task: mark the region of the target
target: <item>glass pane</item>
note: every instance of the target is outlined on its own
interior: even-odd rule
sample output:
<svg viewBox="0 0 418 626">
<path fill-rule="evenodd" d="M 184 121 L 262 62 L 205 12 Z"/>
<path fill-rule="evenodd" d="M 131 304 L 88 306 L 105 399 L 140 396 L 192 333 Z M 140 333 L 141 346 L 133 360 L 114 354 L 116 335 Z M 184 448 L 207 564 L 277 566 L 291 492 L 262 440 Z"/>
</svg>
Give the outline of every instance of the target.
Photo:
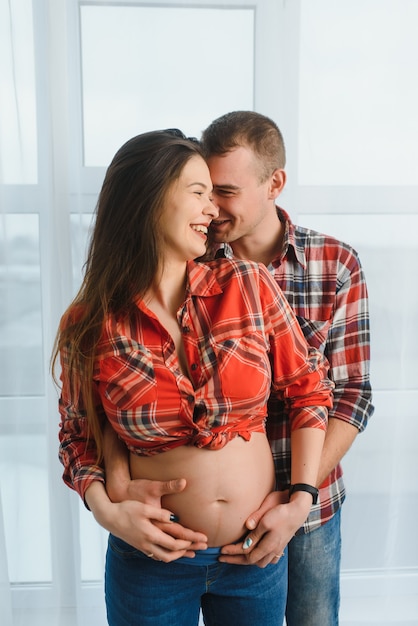
<svg viewBox="0 0 418 626">
<path fill-rule="evenodd" d="M 71 242 L 72 264 L 73 293 L 76 294 L 82 282 L 88 246 L 91 233 L 93 214 L 83 214 L 71 214 L 70 218 L 71 230 Z"/>
<path fill-rule="evenodd" d="M 108 534 L 95 520 L 91 512 L 88 511 L 80 498 L 79 504 L 80 540 L 81 568 L 81 579 L 84 581 L 101 581 L 104 573 L 105 556 L 107 545 Z"/>
<path fill-rule="evenodd" d="M 401 268 L 418 268 L 418 215 L 355 215 L 298 215 L 298 223 L 335 236 L 351 244 L 359 252 L 368 285 L 371 323 L 371 371 L 373 387 L 377 389 L 416 389 L 417 383 L 418 328 L 416 322 L 418 318 L 418 289 L 411 285 L 411 274 Z"/>
<path fill-rule="evenodd" d="M 108 165 L 115 152 L 124 141 L 141 132 L 158 128 L 178 127 L 188 134 L 200 137 L 201 132 L 214 118 L 228 110 L 253 108 L 254 44 L 254 9 L 173 8 L 118 6 L 81 6 L 81 19 L 85 166 Z"/>
<path fill-rule="evenodd" d="M 416 448 L 418 437 L 418 423 L 416 418 L 417 392 L 401 390 L 395 391 L 386 390 L 374 393 L 375 414 L 365 432 L 356 439 L 355 445 L 344 458 L 343 464 L 349 495 L 344 506 L 343 568 L 354 569 L 393 568 L 415 568 L 418 551 L 418 538 L 416 533 L 409 534 L 410 521 L 418 516 L 418 489 L 416 478 L 418 467 Z M 382 550 L 382 546 L 387 545 L 389 536 L 392 544 L 391 550 Z M 359 521 L 363 519 L 367 520 L 359 533 Z"/>
<path fill-rule="evenodd" d="M 42 341 L 39 235 L 38 215 L 30 214 L 10 214 L 2 216 L 0 223 L 0 350 L 2 357 L 0 361 L 0 396 L 19 396 L 40 395 L 44 394 L 44 371 Z"/>
<path fill-rule="evenodd" d="M 47 582 L 51 580 L 51 556 L 47 461 L 47 439 L 45 435 L 37 433 L 17 434 L 19 415 L 9 415 L 14 426 L 9 433 L 0 430 L 0 481 L 9 574 L 9 578 L 12 583 Z M 25 409 L 32 413 L 34 420 L 41 421 L 41 416 L 37 414 L 33 402 Z M 22 402 L 20 410 L 24 408 Z"/>
<path fill-rule="evenodd" d="M 98 525 L 91 514 L 80 499 L 79 504 L 81 571 L 81 577 L 83 581 L 97 581 L 103 579 L 105 553 L 107 545 L 107 539 L 108 533 Z M 83 270 L 92 226 L 93 214 L 71 214 L 71 242 L 73 273 L 73 287 L 74 293 L 78 292 L 83 276 Z"/>
<path fill-rule="evenodd" d="M 8 184 L 32 184 L 37 182 L 37 144 L 34 55 L 32 12 L 32 0 L 9 0 L 9 2 L 0 2 L 0 91 L 1 95 L 0 118 L 0 182 Z"/>
<path fill-rule="evenodd" d="M 352 0 L 348 2 L 336 2 L 332 0 L 301 0 L 301 15 L 299 153 L 299 184 L 307 185 L 416 185 L 418 172 L 418 84 L 416 77 L 418 58 L 418 39 L 416 31 L 418 20 L 418 3 L 414 0 Z"/>
<path fill-rule="evenodd" d="M 418 289 L 411 281 L 412 270 L 418 267 L 418 215 L 301 215 L 297 216 L 300 224 L 332 235 L 353 245 L 359 253 L 368 284 L 371 322 L 371 377 L 375 411 L 365 432 L 358 436 L 355 443 L 343 460 L 344 475 L 349 497 L 344 505 L 342 569 L 415 568 L 418 551 L 418 539 L 414 533 L 406 543 L 410 521 L 418 515 L 417 458 L 416 443 L 418 439 L 417 403 L 418 305 Z M 390 536 L 392 544 L 391 550 L 381 550 L 387 544 Z M 360 519 L 368 520 L 359 533 Z"/>
</svg>

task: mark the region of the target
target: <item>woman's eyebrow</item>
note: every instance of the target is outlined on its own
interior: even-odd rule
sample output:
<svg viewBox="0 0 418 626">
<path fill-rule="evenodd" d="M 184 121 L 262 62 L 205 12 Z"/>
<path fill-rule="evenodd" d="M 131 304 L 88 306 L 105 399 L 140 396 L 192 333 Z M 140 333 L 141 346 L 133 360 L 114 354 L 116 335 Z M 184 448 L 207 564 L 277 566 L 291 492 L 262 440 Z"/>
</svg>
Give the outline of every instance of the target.
<svg viewBox="0 0 418 626">
<path fill-rule="evenodd" d="M 189 187 L 196 185 L 200 185 L 199 186 L 205 189 L 208 189 L 208 186 L 204 183 L 199 181 L 195 181 L 186 186 Z"/>
</svg>

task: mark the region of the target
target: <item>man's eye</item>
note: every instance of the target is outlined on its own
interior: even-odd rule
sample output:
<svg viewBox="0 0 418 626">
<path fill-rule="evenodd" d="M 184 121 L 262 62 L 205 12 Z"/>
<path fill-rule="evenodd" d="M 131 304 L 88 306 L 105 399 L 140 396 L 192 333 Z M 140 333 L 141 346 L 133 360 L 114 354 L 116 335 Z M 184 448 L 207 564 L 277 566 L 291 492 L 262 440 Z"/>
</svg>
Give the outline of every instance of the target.
<svg viewBox="0 0 418 626">
<path fill-rule="evenodd" d="M 234 195 L 234 193 L 233 191 L 225 190 L 219 189 L 221 190 L 217 190 L 217 194 L 223 197 L 230 197 Z"/>
</svg>

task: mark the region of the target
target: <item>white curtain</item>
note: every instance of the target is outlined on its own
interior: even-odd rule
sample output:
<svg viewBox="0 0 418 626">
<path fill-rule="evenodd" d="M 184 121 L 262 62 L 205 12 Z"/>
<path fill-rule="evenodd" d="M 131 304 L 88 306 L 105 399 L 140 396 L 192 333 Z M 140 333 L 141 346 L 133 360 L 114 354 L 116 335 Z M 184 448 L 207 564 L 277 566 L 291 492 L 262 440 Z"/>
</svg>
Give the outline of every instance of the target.
<svg viewBox="0 0 418 626">
<path fill-rule="evenodd" d="M 0 495 L 0 603 L 3 626 L 12 626 L 13 623 L 12 618 L 12 612 L 11 595 L 7 563 L 7 553 L 4 538 L 4 530 L 1 494 Z"/>
<path fill-rule="evenodd" d="M 106 165 L 116 148 L 128 137 L 149 127 L 177 126 L 196 136 L 212 119 L 230 109 L 254 108 L 273 117 L 283 129 L 287 146 L 289 182 L 280 202 L 299 223 L 340 237 L 357 247 L 368 279 L 372 327 L 372 376 L 376 413 L 343 462 L 349 496 L 343 510 L 342 625 L 418 623 L 418 542 L 414 527 L 418 511 L 418 383 L 418 292 L 415 275 L 418 264 L 418 86 L 417 81 L 418 45 L 415 30 L 418 12 L 415 0 L 381 0 L 258 2 L 259 19 L 255 20 L 251 2 L 212 3 L 194 2 L 190 11 L 169 1 L 164 9 L 151 2 L 80 2 L 74 0 L 0 0 L 0 573 L 0 622 L 2 626 L 98 626 L 105 623 L 102 582 L 106 536 L 72 492 L 63 485 L 57 455 L 57 393 L 49 373 L 49 358 L 59 318 L 79 284 L 92 212 Z M 205 70 L 191 87 L 200 96 L 175 97 L 187 89 L 180 76 L 199 76 L 186 70 L 188 45 L 160 85 L 139 66 L 140 48 L 130 55 L 121 45 L 142 24 L 156 19 L 166 42 L 173 32 L 173 19 L 179 19 L 188 44 L 198 51 L 199 38 L 211 52 L 211 59 L 198 58 Z M 260 18 L 264 29 L 273 28 L 281 38 L 259 37 Z M 141 88 L 156 98 L 141 110 Z M 254 61 L 265 54 L 263 67 Z M 167 72 L 165 52 L 161 71 Z"/>
</svg>

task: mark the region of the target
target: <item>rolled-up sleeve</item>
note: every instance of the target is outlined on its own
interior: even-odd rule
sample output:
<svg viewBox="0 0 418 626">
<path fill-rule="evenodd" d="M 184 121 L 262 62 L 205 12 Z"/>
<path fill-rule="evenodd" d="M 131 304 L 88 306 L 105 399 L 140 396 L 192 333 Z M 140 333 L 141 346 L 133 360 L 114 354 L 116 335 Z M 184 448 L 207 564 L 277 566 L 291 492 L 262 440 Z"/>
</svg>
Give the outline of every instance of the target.
<svg viewBox="0 0 418 626">
<path fill-rule="evenodd" d="M 370 381 L 370 329 L 367 287 L 362 267 L 356 253 L 352 250 L 341 265 L 339 273 L 338 289 L 336 294 L 335 313 L 329 330 L 325 353 L 331 365 L 330 376 L 335 385 L 334 396 L 334 404 L 329 416 L 349 423 L 356 427 L 360 432 L 364 430 L 374 410 L 372 403 L 372 391 Z"/>
<path fill-rule="evenodd" d="M 95 481 L 105 482 L 104 468 L 97 463 L 97 449 L 93 437 L 89 435 L 87 417 L 80 390 L 70 384 L 67 365 L 67 356 L 64 348 L 61 353 L 61 393 L 59 403 L 59 409 L 61 420 L 59 426 L 59 458 L 64 467 L 63 476 L 64 482 L 78 493 L 84 501 L 86 489 Z M 100 417 L 104 417 L 100 403 L 96 409 Z"/>
</svg>

